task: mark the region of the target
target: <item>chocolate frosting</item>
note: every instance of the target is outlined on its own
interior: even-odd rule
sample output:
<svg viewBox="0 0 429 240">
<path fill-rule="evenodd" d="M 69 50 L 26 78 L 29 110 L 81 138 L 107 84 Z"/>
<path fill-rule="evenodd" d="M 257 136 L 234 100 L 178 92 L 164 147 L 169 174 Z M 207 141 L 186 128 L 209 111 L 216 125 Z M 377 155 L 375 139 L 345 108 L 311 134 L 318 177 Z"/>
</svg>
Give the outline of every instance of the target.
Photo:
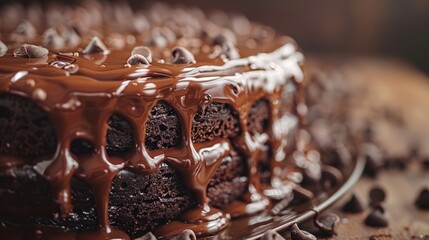
<svg viewBox="0 0 429 240">
<path fill-rule="evenodd" d="M 2 29 L 2 39 L 8 49 L 0 59 L 0 93 L 16 94 L 31 99 L 44 109 L 53 125 L 58 139 L 55 155 L 32 159 L 0 154 L 0 166 L 4 168 L 31 163 L 40 175 L 49 181 L 54 202 L 59 206 L 63 215 L 69 214 L 73 208 L 70 199 L 70 182 L 73 175 L 87 182 L 93 192 L 98 216 L 99 229 L 92 232 L 78 233 L 77 238 L 99 239 L 112 238 L 128 239 L 127 235 L 110 226 L 107 213 L 109 193 L 112 181 L 116 174 L 124 168 L 143 174 L 151 174 L 164 162 L 175 168 L 181 175 L 187 188 L 194 194 L 198 206 L 183 214 L 181 218 L 155 230 L 154 234 L 171 237 L 188 228 L 200 236 L 216 232 L 226 227 L 231 217 L 254 213 L 263 209 L 269 204 L 256 169 L 267 144 L 272 148 L 270 189 L 280 186 L 285 161 L 294 150 L 291 139 L 301 119 L 296 109 L 299 98 L 295 97 L 293 107 L 284 113 L 281 98 L 285 92 L 298 97 L 303 77 L 302 67 L 303 57 L 294 41 L 287 37 L 277 36 L 261 41 L 257 34 L 258 24 L 245 34 L 225 33 L 221 27 L 210 21 L 198 9 L 167 8 L 163 5 L 156 5 L 143 14 L 128 12 L 127 7 L 120 4 L 111 8 L 115 9 L 113 21 L 102 32 L 93 32 L 83 25 L 87 24 L 102 28 L 103 16 L 94 16 L 91 23 L 87 14 L 80 20 L 73 18 L 74 27 L 59 25 L 58 30 L 64 43 L 61 49 L 40 37 L 29 38 L 28 31 L 33 32 L 33 27 L 25 28 L 30 22 L 18 26 L 19 32 Z M 241 201 L 237 201 L 221 210 L 209 206 L 206 190 L 210 180 L 224 157 L 228 156 L 233 148 L 247 159 L 249 183 L 247 192 Z M 191 131 L 193 118 L 202 109 L 212 102 L 229 104 L 238 114 L 240 134 L 232 139 L 219 138 L 208 142 L 196 143 L 192 141 Z M 151 108 L 159 101 L 163 101 L 174 109 L 180 117 L 182 136 L 180 148 L 148 150 L 145 145 L 145 130 Z M 107 122 L 114 113 L 120 115 L 130 123 L 134 129 L 135 147 L 129 155 L 111 156 L 106 151 Z M 262 98 L 269 101 L 269 126 L 265 133 L 252 133 L 248 127 L 248 115 L 253 104 Z M 92 155 L 75 156 L 69 148 L 74 139 L 84 139 L 96 147 Z M 311 151 L 307 156 L 301 156 L 301 168 L 311 168 L 316 179 L 320 174 L 317 158 Z M 15 57 L 14 50 L 31 46 L 36 48 L 40 45 L 46 45 L 49 53 Z M 143 53 L 132 54 L 134 46 L 148 45 Z M 50 26 L 56 9 L 47 12 L 46 25 Z M 79 13 L 82 9 L 69 8 L 68 13 Z M 316 158 L 313 165 L 303 162 Z M 133 22 L 133 27 L 125 24 L 127 19 Z M 297 149 L 305 151 L 305 144 L 301 144 Z M 91 2 L 87 7 L 92 10 L 92 4 L 102 4 Z M 291 191 L 287 187 L 283 196 Z"/>
</svg>

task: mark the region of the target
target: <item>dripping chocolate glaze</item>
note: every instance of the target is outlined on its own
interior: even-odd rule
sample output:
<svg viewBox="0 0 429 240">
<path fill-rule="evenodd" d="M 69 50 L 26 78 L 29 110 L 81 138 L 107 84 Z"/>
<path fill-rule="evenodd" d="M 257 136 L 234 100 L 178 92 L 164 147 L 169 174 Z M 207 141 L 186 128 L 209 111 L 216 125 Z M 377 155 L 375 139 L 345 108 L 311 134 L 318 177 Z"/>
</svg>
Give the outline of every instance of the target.
<svg viewBox="0 0 429 240">
<path fill-rule="evenodd" d="M 232 217 L 260 212 L 270 203 L 262 193 L 262 188 L 257 172 L 257 167 L 266 144 L 270 144 L 273 151 L 271 162 L 273 179 L 279 178 L 279 162 L 285 161 L 293 132 L 298 125 L 299 119 L 295 110 L 281 114 L 281 95 L 286 85 L 292 83 L 299 86 L 304 76 L 301 69 L 303 57 L 292 40 L 284 37 L 276 37 L 267 43 L 261 43 L 258 50 L 239 45 L 238 50 L 242 58 L 230 60 L 221 54 L 210 55 L 220 49 L 209 44 L 210 40 L 203 40 L 198 47 L 194 48 L 196 63 L 188 64 L 170 64 L 172 57 L 156 47 L 153 62 L 149 65 L 136 65 L 125 67 L 134 45 L 103 53 L 83 54 L 85 44 L 91 39 L 82 40 L 81 46 L 72 51 L 49 52 L 48 56 L 30 59 L 13 57 L 11 47 L 0 60 L 0 92 L 12 93 L 32 99 L 45 110 L 57 134 L 58 142 L 54 156 L 37 159 L 34 167 L 38 173 L 48 180 L 54 200 L 61 208 L 61 214 L 67 215 L 72 211 L 70 187 L 71 176 L 77 176 L 89 185 L 94 195 L 99 226 L 99 231 L 77 234 L 78 239 L 128 238 L 125 234 L 111 227 L 107 215 L 109 193 L 112 181 L 116 174 L 125 168 L 144 174 L 151 174 L 164 162 L 175 168 L 181 175 L 187 188 L 194 194 L 198 206 L 183 214 L 181 218 L 155 230 L 156 235 L 170 237 L 190 228 L 199 236 L 211 234 L 224 229 Z M 237 201 L 221 210 L 209 206 L 206 192 L 209 181 L 225 156 L 229 156 L 231 149 L 236 149 L 247 159 L 249 184 L 243 201 Z M 212 102 L 225 103 L 232 107 L 239 115 L 240 134 L 233 139 L 218 139 L 202 143 L 194 143 L 191 136 L 192 120 L 199 110 Z M 160 100 L 169 104 L 178 114 L 182 123 L 182 144 L 180 148 L 148 151 L 145 145 L 145 129 L 151 108 Z M 119 114 L 128 120 L 134 129 L 136 145 L 131 155 L 126 157 L 109 156 L 106 151 L 107 120 L 114 114 Z M 252 104 L 261 99 L 269 100 L 270 111 L 270 126 L 266 133 L 251 134 L 248 129 L 247 121 Z M 70 150 L 70 144 L 77 138 L 84 139 L 92 143 L 97 148 L 93 155 L 76 157 Z M 25 164 L 28 160 L 13 156 L 0 155 L 0 166 L 5 167 Z M 43 90 L 47 95 L 43 98 L 34 98 L 36 89 Z M 175 44 L 168 44 L 165 49 L 172 49 Z M 14 41 L 6 42 L 9 46 L 16 45 Z M 29 85 L 30 79 L 34 84 Z"/>
</svg>

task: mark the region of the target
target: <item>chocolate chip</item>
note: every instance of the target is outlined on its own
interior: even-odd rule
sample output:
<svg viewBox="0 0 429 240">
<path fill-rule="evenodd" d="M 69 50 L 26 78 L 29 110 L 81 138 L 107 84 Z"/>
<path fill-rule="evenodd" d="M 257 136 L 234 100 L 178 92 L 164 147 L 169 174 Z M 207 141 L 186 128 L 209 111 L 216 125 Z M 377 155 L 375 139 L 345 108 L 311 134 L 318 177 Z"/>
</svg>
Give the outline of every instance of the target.
<svg viewBox="0 0 429 240">
<path fill-rule="evenodd" d="M 228 41 L 227 37 L 221 34 L 213 38 L 212 43 L 213 45 L 217 45 L 221 46 L 226 42 Z"/>
<path fill-rule="evenodd" d="M 386 194 L 384 189 L 380 186 L 375 186 L 370 190 L 369 194 L 370 204 L 372 206 L 376 206 L 383 202 L 385 200 Z"/>
<path fill-rule="evenodd" d="M 173 43 L 177 40 L 177 36 L 176 36 L 175 32 L 173 32 L 170 28 L 166 27 L 164 27 L 160 29 L 160 34 L 165 37 L 165 38 L 169 43 Z"/>
<path fill-rule="evenodd" d="M 220 52 L 216 54 L 223 55 L 228 59 L 236 59 L 240 58 L 240 56 L 237 50 L 234 45 L 237 41 L 234 34 L 232 32 L 228 31 L 223 31 L 222 33 L 218 35 L 214 38 L 212 43 L 213 45 L 217 45 L 219 46 L 221 51 Z"/>
<path fill-rule="evenodd" d="M 123 49 L 127 43 L 126 40 L 126 36 L 121 35 L 123 34 L 115 33 L 111 33 L 106 39 L 105 37 L 105 40 L 110 47 L 114 49 L 119 50 Z"/>
<path fill-rule="evenodd" d="M 322 232 L 329 235 L 333 235 L 335 232 L 335 228 L 339 221 L 340 220 L 338 215 L 331 213 L 330 213 L 317 218 L 315 218 L 314 221 L 315 226 Z"/>
<path fill-rule="evenodd" d="M 149 61 L 142 55 L 138 54 L 134 54 L 128 58 L 127 63 L 127 64 L 134 65 L 149 65 Z"/>
<path fill-rule="evenodd" d="M 131 55 L 138 54 L 144 56 L 149 63 L 153 62 L 152 61 L 152 53 L 150 49 L 148 47 L 144 46 L 137 46 L 132 50 Z"/>
<path fill-rule="evenodd" d="M 232 18 L 231 25 L 232 29 L 239 35 L 242 36 L 246 36 L 251 33 L 252 26 L 251 22 L 246 17 L 241 15 L 237 15 Z"/>
<path fill-rule="evenodd" d="M 63 38 L 66 45 L 71 48 L 75 47 L 80 44 L 81 38 L 77 29 L 73 27 L 69 27 L 71 28 L 67 28 L 62 34 L 62 38 Z"/>
<path fill-rule="evenodd" d="M 366 156 L 367 160 L 366 159 L 366 164 L 364 170 L 364 174 L 367 176 L 374 178 L 376 178 L 378 174 L 379 173 L 381 168 L 381 164 L 375 160 L 375 159 L 370 156 Z"/>
<path fill-rule="evenodd" d="M 231 59 L 236 59 L 240 58 L 240 56 L 237 50 L 234 45 L 230 42 L 226 42 L 226 43 L 222 45 L 222 49 L 223 53 L 224 54 L 226 58 Z"/>
<path fill-rule="evenodd" d="M 155 240 L 157 239 L 156 236 L 155 236 L 150 232 L 148 232 L 148 233 L 136 239 L 137 240 Z"/>
<path fill-rule="evenodd" d="M 266 233 L 265 232 L 261 238 L 261 240 L 285 240 L 285 238 L 280 235 L 280 234 L 273 230 L 268 230 Z"/>
<path fill-rule="evenodd" d="M 151 46 L 154 46 L 162 48 L 165 47 L 168 43 L 168 41 L 165 36 L 164 36 L 158 32 L 152 33 L 152 36 L 148 39 L 147 44 Z"/>
<path fill-rule="evenodd" d="M 378 174 L 382 168 L 384 163 L 382 151 L 379 148 L 379 147 L 374 144 L 370 143 L 365 143 L 362 148 L 364 156 L 366 159 L 366 163 L 364 171 L 364 173 L 368 176 L 376 178 Z"/>
<path fill-rule="evenodd" d="M 232 43 L 234 46 L 237 42 L 237 40 L 233 32 L 229 30 L 223 30 L 222 33 L 213 38 L 213 45 L 217 45 L 222 46 L 228 42 Z"/>
<path fill-rule="evenodd" d="M 416 200 L 415 203 L 418 208 L 425 210 L 429 210 L 429 190 L 428 188 L 424 188 L 420 191 L 419 195 Z"/>
<path fill-rule="evenodd" d="M 196 240 L 196 236 L 194 232 L 192 230 L 186 229 L 188 230 L 185 230 L 181 233 L 173 238 L 171 239 L 174 240 Z"/>
<path fill-rule="evenodd" d="M 37 34 L 37 30 L 36 29 L 31 22 L 27 21 L 28 20 L 23 20 L 17 27 L 13 33 L 12 36 L 12 40 L 19 41 L 27 41 L 31 40 L 35 38 Z"/>
<path fill-rule="evenodd" d="M 320 180 L 323 189 L 328 190 L 339 185 L 342 181 L 343 180 L 343 176 L 341 172 L 338 169 L 331 166 L 323 166 L 322 171 L 321 182 Z"/>
<path fill-rule="evenodd" d="M 363 136 L 364 140 L 369 141 L 367 142 L 371 142 L 374 138 L 374 133 L 373 124 L 371 122 L 367 121 L 365 124 L 365 126 L 363 130 Z"/>
<path fill-rule="evenodd" d="M 91 41 L 88 44 L 83 51 L 84 54 L 92 54 L 96 53 L 107 54 L 109 53 L 109 51 L 103 42 L 97 37 L 93 37 Z"/>
<path fill-rule="evenodd" d="M 298 186 L 295 186 L 293 190 L 294 196 L 294 201 L 308 201 L 314 198 L 314 194 L 310 191 L 297 185 Z"/>
<path fill-rule="evenodd" d="M 150 28 L 150 24 L 147 18 L 144 14 L 139 14 L 134 16 L 133 21 L 134 31 L 138 33 L 144 32 L 146 30 Z"/>
<path fill-rule="evenodd" d="M 291 233 L 291 240 L 317 240 L 317 238 L 313 235 L 305 231 L 300 230 L 297 224 L 296 223 L 292 226 Z"/>
<path fill-rule="evenodd" d="M 14 54 L 15 57 L 30 58 L 38 58 L 47 56 L 49 52 L 48 49 L 39 46 L 28 44 L 24 44 L 19 48 L 15 49 Z"/>
<path fill-rule="evenodd" d="M 415 142 L 413 141 L 409 149 L 409 158 L 411 159 L 415 159 L 419 157 L 420 149 L 420 144 L 417 142 Z"/>
<path fill-rule="evenodd" d="M 258 42 L 268 42 L 272 40 L 275 36 L 275 30 L 272 28 L 268 26 L 259 25 L 254 28 L 253 33 L 254 39 Z"/>
<path fill-rule="evenodd" d="M 383 207 L 381 206 L 377 206 L 369 213 L 365 220 L 365 224 L 372 227 L 387 227 L 388 225 L 388 220 Z"/>
<path fill-rule="evenodd" d="M 6 45 L 1 41 L 0 42 L 0 57 L 5 55 L 8 49 Z"/>
<path fill-rule="evenodd" d="M 335 143 L 337 144 L 333 144 L 333 146 L 328 148 L 326 151 L 326 159 L 330 159 L 328 160 L 333 163 L 329 165 L 331 165 L 337 167 L 343 167 L 348 165 L 352 162 L 352 158 L 349 147 L 341 143 Z M 326 127 L 328 126 L 324 126 L 322 127 Z"/>
<path fill-rule="evenodd" d="M 429 169 L 429 158 L 424 158 L 426 159 L 421 160 L 422 165 L 424 169 Z"/>
<path fill-rule="evenodd" d="M 383 112 L 381 113 L 384 113 L 384 117 L 390 122 L 391 122 L 397 126 L 398 127 L 404 126 L 404 121 L 405 123 L 403 116 L 393 109 L 392 108 L 384 107 L 386 108 L 382 109 Z"/>
<path fill-rule="evenodd" d="M 359 213 L 364 211 L 365 207 L 361 199 L 354 193 L 353 193 L 349 201 L 344 205 L 342 209 L 344 212 L 353 213 Z"/>
<path fill-rule="evenodd" d="M 398 157 L 390 157 L 385 159 L 384 166 L 385 169 L 392 169 L 405 170 L 407 166 L 406 161 L 407 163 L 408 158 L 406 157 L 402 157 L 396 156 Z"/>
<path fill-rule="evenodd" d="M 43 35 L 43 45 L 54 49 L 59 49 L 63 48 L 64 44 L 64 39 L 58 34 L 57 30 L 53 28 L 50 28 L 46 30 Z"/>
<path fill-rule="evenodd" d="M 172 50 L 172 54 L 174 58 L 172 62 L 174 64 L 191 64 L 196 62 L 194 57 L 192 53 L 188 50 L 186 48 L 180 47 L 176 47 Z"/>
</svg>

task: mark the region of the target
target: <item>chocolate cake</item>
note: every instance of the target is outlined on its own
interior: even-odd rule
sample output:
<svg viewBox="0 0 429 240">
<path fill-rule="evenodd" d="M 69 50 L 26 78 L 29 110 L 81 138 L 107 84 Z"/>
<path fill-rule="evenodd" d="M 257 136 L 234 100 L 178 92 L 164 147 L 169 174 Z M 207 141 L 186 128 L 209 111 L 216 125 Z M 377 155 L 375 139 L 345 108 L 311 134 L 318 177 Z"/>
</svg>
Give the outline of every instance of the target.
<svg viewBox="0 0 429 240">
<path fill-rule="evenodd" d="M 257 213 L 286 194 L 281 191 L 270 191 L 298 178 L 290 179 L 290 172 L 303 174 L 302 184 L 316 185 L 321 176 L 320 157 L 311 148 L 305 131 L 300 129 L 305 106 L 302 100 L 303 56 L 292 39 L 277 34 L 269 27 L 251 22 L 242 16 L 223 14 L 223 21 L 219 21 L 219 12 L 209 15 L 196 8 L 157 4 L 147 8 L 131 7 L 123 3 L 86 1 L 80 5 L 4 5 L 1 10 L 0 79 L 0 215 L 2 233 L 9 234 L 14 229 L 33 229 L 30 235 L 21 231 L 21 239 L 42 237 L 81 239 L 125 239 L 139 237 L 150 231 L 158 236 L 171 237 L 189 228 L 199 236 L 206 236 L 225 229 L 233 217 Z"/>
</svg>

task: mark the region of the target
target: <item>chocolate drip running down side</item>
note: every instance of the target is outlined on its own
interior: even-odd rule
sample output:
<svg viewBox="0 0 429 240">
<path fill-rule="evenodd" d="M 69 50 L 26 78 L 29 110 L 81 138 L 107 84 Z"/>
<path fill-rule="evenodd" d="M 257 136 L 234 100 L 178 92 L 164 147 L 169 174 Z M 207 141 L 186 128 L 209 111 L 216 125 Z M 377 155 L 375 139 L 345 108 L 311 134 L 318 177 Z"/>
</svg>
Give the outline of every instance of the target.
<svg viewBox="0 0 429 240">
<path fill-rule="evenodd" d="M 147 175 L 136 174 L 125 170 L 119 172 L 113 183 L 110 193 L 109 210 L 109 218 L 113 226 L 126 232 L 135 237 L 171 219 L 177 218 L 180 213 L 194 205 L 189 196 L 185 194 L 182 181 L 176 177 L 177 173 L 165 164 L 154 173 Z M 1 220 L 29 226 L 35 225 L 63 227 L 72 231 L 87 231 L 96 228 L 95 209 L 90 191 L 80 180 L 72 179 L 72 201 L 74 209 L 68 218 L 51 219 L 42 213 L 43 217 L 34 217 L 40 213 L 30 212 L 17 218 L 13 214 L 18 208 L 31 209 L 45 209 L 50 213 L 49 206 L 51 202 L 47 184 L 42 178 L 37 176 L 32 168 L 28 164 L 22 167 L 16 167 L 6 170 L 0 170 L 0 192 L 2 192 L 0 199 L 2 206 L 13 206 L 13 211 L 7 213 L 3 210 Z M 240 197 L 245 190 L 247 179 L 244 174 L 244 164 L 241 157 L 233 150 L 230 156 L 225 157 L 211 180 L 207 190 L 211 205 L 221 207 Z M 107 152 L 114 155 L 129 152 L 133 143 L 133 132 L 130 125 L 121 116 L 113 115 L 109 120 L 109 128 L 107 136 Z M 151 128 L 146 130 L 146 136 L 157 136 L 170 133 L 167 131 L 159 131 L 159 126 L 163 125 L 173 129 L 181 129 L 177 116 L 167 104 L 160 102 L 152 109 L 150 119 L 147 124 Z M 212 120 L 222 127 L 236 121 L 236 115 L 232 115 L 231 111 L 227 105 L 212 103 L 204 113 L 199 114 L 201 119 Z M 32 106 L 32 102 L 10 94 L 5 94 L 0 99 L 0 105 L 7 111 L 12 111 L 16 103 L 22 104 L 22 109 L 26 109 L 26 105 Z M 77 155 L 89 154 L 93 153 L 93 146 L 86 141 L 78 140 L 71 143 L 71 152 Z M 33 128 L 38 128 L 29 122 L 24 129 L 20 130 L 24 137 L 31 136 Z M 20 127 L 13 125 L 19 123 L 15 116 L 10 115 L 7 119 L 3 119 L 7 126 Z M 215 134 L 201 127 L 197 130 L 205 136 L 215 138 Z M 170 148 L 175 146 L 168 145 L 170 138 L 166 137 L 167 141 L 162 141 L 156 149 Z M 47 149 L 39 148 L 39 145 L 28 145 L 27 148 L 47 152 Z M 37 109 L 31 113 L 46 119 L 42 111 Z M 23 113 L 18 119 L 23 117 L 27 118 L 32 117 Z M 233 133 L 239 130 L 225 129 Z M 232 137 L 237 134 L 223 135 Z M 8 149 L 2 149 L 7 153 Z M 33 198 L 31 202 L 26 201 Z"/>
<path fill-rule="evenodd" d="M 25 98 L 16 95 L 8 94 L 0 94 L 0 101 L 0 135 L 5 137 L 0 139 L 0 153 L 22 156 L 26 156 L 31 158 L 49 155 L 53 154 L 55 150 L 57 141 L 55 133 L 49 120 L 44 112 L 34 103 Z M 194 142 L 204 142 L 220 137 L 226 138 L 230 137 L 234 137 L 238 134 L 239 130 L 236 113 L 232 112 L 229 106 L 225 104 L 211 103 L 207 108 L 197 114 L 193 122 L 192 134 Z M 152 108 L 149 121 L 146 124 L 146 147 L 150 150 L 171 148 L 180 146 L 181 126 L 178 116 L 170 106 L 161 101 Z M 110 117 L 108 122 L 107 141 L 106 149 L 109 155 L 118 155 L 130 152 L 134 146 L 134 135 L 132 127 L 128 121 L 122 116 L 115 114 Z M 71 143 L 71 152 L 76 155 L 91 154 L 94 150 L 94 146 L 89 142 L 83 139 L 78 139 Z M 251 123 L 258 124 L 257 119 Z M 265 114 L 268 109 L 262 108 Z"/>
<path fill-rule="evenodd" d="M 153 174 L 142 175 L 125 169 L 118 173 L 113 182 L 109 197 L 109 219 L 112 225 L 134 237 L 140 236 L 159 225 L 167 223 L 169 219 L 176 219 L 186 210 L 195 206 L 192 196 L 185 189 L 177 172 L 166 164 L 162 164 Z M 72 203 L 74 207 L 71 215 L 65 218 L 52 218 L 48 215 L 56 211 L 51 205 L 48 183 L 28 165 L 16 167 L 0 172 L 0 189 L 5 190 L 1 198 L 1 205 L 10 207 L 10 209 L 2 210 L 2 221 L 10 222 L 26 226 L 47 226 L 60 227 L 77 232 L 94 230 L 97 226 L 95 208 L 92 195 L 86 184 L 77 178 L 73 178 L 71 183 Z M 220 167 L 211 181 L 207 191 L 211 200 L 217 207 L 224 202 L 229 202 L 241 195 L 245 191 L 246 183 L 241 176 L 245 174 L 240 170 L 243 163 L 235 152 L 231 155 L 223 159 Z M 25 209 L 19 215 L 17 208 Z M 227 195 L 228 191 L 233 191 L 234 195 Z"/>
<path fill-rule="evenodd" d="M 298 117 L 294 111 L 283 113 L 281 102 L 285 87 L 292 83 L 299 86 L 303 78 L 301 67 L 303 57 L 292 40 L 282 37 L 273 37 L 270 43 L 261 44 L 261 48 L 272 53 L 260 53 L 245 46 L 234 47 L 234 39 L 226 38 L 217 46 L 205 48 L 203 44 L 185 54 L 177 64 L 165 63 L 173 56 L 162 58 L 163 51 L 154 51 L 152 64 L 126 64 L 132 49 L 128 47 L 121 50 L 107 49 L 101 41 L 112 42 L 112 38 L 92 38 L 90 45 L 77 52 L 49 52 L 47 56 L 24 58 L 13 57 L 13 48 L 0 58 L 0 92 L 30 99 L 45 111 L 52 128 L 45 134 L 52 134 L 57 140 L 53 143 L 47 140 L 48 151 L 38 153 L 37 159 L 1 153 L 0 163 L 7 168 L 29 165 L 48 182 L 51 199 L 60 207 L 60 217 L 66 217 L 73 213 L 72 183 L 77 179 L 90 189 L 95 207 L 98 231 L 79 233 L 78 238 L 128 238 L 125 234 L 111 227 L 111 223 L 133 234 L 139 233 L 145 229 L 128 229 L 113 218 L 109 218 L 109 201 L 116 201 L 116 195 L 112 197 L 111 190 L 120 191 L 121 185 L 116 182 L 126 172 L 150 178 L 169 165 L 180 177 L 184 187 L 193 198 L 181 207 L 178 216 L 168 216 L 176 220 L 156 228 L 154 232 L 158 235 L 170 237 L 187 229 L 193 230 L 197 235 L 204 236 L 221 230 L 228 224 L 230 216 L 237 216 L 259 212 L 270 203 L 262 193 L 261 181 L 258 171 L 261 159 L 270 158 L 268 166 L 273 170 L 279 165 L 272 163 L 284 161 L 292 132 L 298 125 Z M 230 201 L 217 194 L 226 182 L 215 182 L 222 174 L 225 179 L 236 180 L 237 188 L 229 197 L 241 198 L 234 203 L 235 209 L 225 206 Z M 245 173 L 224 171 L 225 164 L 241 165 L 237 158 L 245 160 L 244 166 L 236 168 L 246 169 Z M 252 112 L 252 108 L 259 105 L 268 110 L 257 117 Z M 166 42 L 174 36 L 167 34 L 164 28 L 161 34 Z M 170 47 L 158 38 L 149 43 Z M 13 32 L 11 40 L 25 37 Z M 278 171 L 271 171 L 271 178 L 279 178 Z M 210 135 L 201 130 L 211 128 L 214 134 Z M 218 121 L 207 117 L 219 113 Z M 234 177 L 238 175 L 246 176 L 245 180 Z M 2 115 L 8 116 L 8 112 L 3 109 Z"/>
</svg>

